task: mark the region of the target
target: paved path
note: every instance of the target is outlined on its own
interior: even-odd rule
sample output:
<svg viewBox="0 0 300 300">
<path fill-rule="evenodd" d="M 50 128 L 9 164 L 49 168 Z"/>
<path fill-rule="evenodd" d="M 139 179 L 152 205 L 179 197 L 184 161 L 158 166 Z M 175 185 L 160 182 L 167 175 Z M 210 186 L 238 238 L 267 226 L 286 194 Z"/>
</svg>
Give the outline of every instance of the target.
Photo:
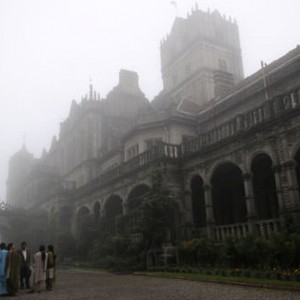
<svg viewBox="0 0 300 300">
<path fill-rule="evenodd" d="M 74 270 L 60 270 L 57 275 L 58 279 L 55 289 L 51 292 L 45 291 L 39 294 L 26 294 L 26 290 L 20 290 L 16 299 L 63 300 L 75 300 L 79 299 L 88 300 L 94 299 L 107 300 L 192 300 L 214 300 L 218 299 L 223 300 L 282 300 L 293 300 L 300 299 L 300 292 L 292 291 L 283 291 L 239 286 L 222 284 L 199 282 L 174 279 L 155 278 L 149 277 L 130 275 L 119 275 L 101 272 Z M 1 299 L 13 299 L 10 297 L 1 297 Z"/>
</svg>

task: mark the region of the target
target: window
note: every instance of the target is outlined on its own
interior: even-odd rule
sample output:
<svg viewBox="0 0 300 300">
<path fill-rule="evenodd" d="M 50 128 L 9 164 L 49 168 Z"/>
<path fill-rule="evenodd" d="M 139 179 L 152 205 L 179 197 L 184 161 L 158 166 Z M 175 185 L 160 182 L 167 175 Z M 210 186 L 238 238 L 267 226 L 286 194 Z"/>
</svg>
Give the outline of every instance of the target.
<svg viewBox="0 0 300 300">
<path fill-rule="evenodd" d="M 135 145 L 127 149 L 127 158 L 128 160 L 132 158 L 137 155 L 138 155 L 139 151 L 139 147 L 138 144 Z"/>
<path fill-rule="evenodd" d="M 225 59 L 220 59 L 218 60 L 219 68 L 221 71 L 227 72 L 227 63 Z"/>
</svg>

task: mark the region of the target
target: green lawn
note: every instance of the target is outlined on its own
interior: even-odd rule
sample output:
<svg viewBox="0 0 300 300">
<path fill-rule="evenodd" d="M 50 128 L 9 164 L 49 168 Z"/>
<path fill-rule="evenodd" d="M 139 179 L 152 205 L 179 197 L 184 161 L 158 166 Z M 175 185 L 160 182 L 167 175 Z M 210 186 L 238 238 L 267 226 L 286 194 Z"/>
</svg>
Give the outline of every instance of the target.
<svg viewBox="0 0 300 300">
<path fill-rule="evenodd" d="M 232 284 L 252 286 L 258 287 L 271 288 L 300 290 L 300 282 L 284 280 L 267 279 L 257 278 L 253 278 L 238 276 L 230 276 L 208 275 L 196 273 L 188 273 L 154 272 L 138 272 L 137 275 L 142 275 L 158 277 L 180 279 L 210 282 L 227 283 Z"/>
</svg>

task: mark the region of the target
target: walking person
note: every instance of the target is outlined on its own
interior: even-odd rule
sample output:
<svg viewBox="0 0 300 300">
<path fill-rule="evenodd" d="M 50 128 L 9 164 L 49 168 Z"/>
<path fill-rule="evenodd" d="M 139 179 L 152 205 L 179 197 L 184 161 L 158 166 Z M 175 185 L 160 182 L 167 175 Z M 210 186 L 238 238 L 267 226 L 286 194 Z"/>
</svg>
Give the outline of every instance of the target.
<svg viewBox="0 0 300 300">
<path fill-rule="evenodd" d="M 46 279 L 47 263 L 48 255 L 45 251 L 45 246 L 41 245 L 38 252 L 36 252 L 33 258 L 34 276 L 34 280 L 32 288 L 30 292 L 29 293 L 41 292 L 41 286 L 42 286 Z"/>
<path fill-rule="evenodd" d="M 30 267 L 31 259 L 30 251 L 27 248 L 27 244 L 25 241 L 21 243 L 21 248 L 18 252 L 21 258 L 20 278 L 20 288 L 23 289 L 24 287 L 24 280 L 27 289 L 30 289 L 30 279 L 31 271 Z"/>
<path fill-rule="evenodd" d="M 48 245 L 48 255 L 47 268 L 46 285 L 46 289 L 50 291 L 53 289 L 54 281 L 55 283 L 56 263 L 56 256 L 54 252 L 54 248 L 53 245 Z"/>
<path fill-rule="evenodd" d="M 8 252 L 7 267 L 6 277 L 7 279 L 7 291 L 10 296 L 15 296 L 18 290 L 20 277 L 20 272 L 21 258 L 19 254 L 15 250 L 14 244 L 13 243 L 9 243 L 7 247 Z"/>
<path fill-rule="evenodd" d="M 2 295 L 6 295 L 7 293 L 6 274 L 7 260 L 8 254 L 8 250 L 7 252 L 5 243 L 1 243 L 0 246 L 0 296 Z"/>
</svg>

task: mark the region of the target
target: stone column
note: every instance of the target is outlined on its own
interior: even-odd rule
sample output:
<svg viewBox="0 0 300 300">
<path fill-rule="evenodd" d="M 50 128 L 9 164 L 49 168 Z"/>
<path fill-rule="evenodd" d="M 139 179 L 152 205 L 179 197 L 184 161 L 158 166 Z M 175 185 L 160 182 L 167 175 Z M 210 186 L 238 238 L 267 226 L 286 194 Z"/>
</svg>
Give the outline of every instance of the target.
<svg viewBox="0 0 300 300">
<path fill-rule="evenodd" d="M 189 190 L 187 191 L 186 191 L 184 196 L 185 200 L 183 206 L 184 213 L 183 222 L 182 234 L 185 239 L 191 239 L 193 235 L 194 222 L 193 221 L 192 202 L 191 198 L 192 194 L 190 190 Z"/>
<path fill-rule="evenodd" d="M 286 173 L 288 188 L 288 195 L 287 199 L 290 201 L 287 203 L 285 203 L 286 208 L 288 208 L 293 211 L 298 211 L 300 207 L 299 194 L 299 189 L 297 180 L 296 167 L 296 162 L 293 160 L 289 160 L 283 164 L 284 170 L 285 168 Z"/>
<path fill-rule="evenodd" d="M 215 224 L 214 214 L 213 213 L 212 194 L 212 189 L 211 185 L 206 184 L 203 186 L 204 190 L 205 205 L 206 213 L 206 218 L 207 230 L 207 234 L 210 239 L 215 239 L 213 231 L 213 228 Z"/>
<path fill-rule="evenodd" d="M 271 100 L 267 100 L 265 103 L 264 110 L 265 108 L 265 115 L 266 119 L 271 119 L 273 116 L 274 115 L 273 106 L 272 106 L 274 102 L 271 102 Z"/>
<path fill-rule="evenodd" d="M 285 207 L 283 198 L 283 194 L 280 176 L 281 172 L 281 168 L 282 169 L 280 165 L 273 165 L 273 170 L 275 181 L 277 197 L 278 201 L 279 210 L 279 214 L 280 224 L 282 228 L 284 225 L 284 221 Z"/>
<path fill-rule="evenodd" d="M 256 232 L 256 221 L 257 217 L 256 213 L 253 188 L 252 174 L 250 173 L 246 173 L 244 174 L 243 175 L 244 186 L 245 192 L 245 196 L 247 212 L 247 217 L 249 230 L 250 234 L 255 234 Z"/>
<path fill-rule="evenodd" d="M 123 213 L 122 211 L 123 215 L 127 215 L 129 213 L 129 209 L 128 204 L 126 200 L 123 200 L 122 204 L 123 208 Z"/>
<path fill-rule="evenodd" d="M 283 96 L 282 95 L 278 95 L 274 97 L 273 96 L 273 101 L 274 115 L 277 116 L 281 114 L 284 110 L 283 100 Z"/>
</svg>

